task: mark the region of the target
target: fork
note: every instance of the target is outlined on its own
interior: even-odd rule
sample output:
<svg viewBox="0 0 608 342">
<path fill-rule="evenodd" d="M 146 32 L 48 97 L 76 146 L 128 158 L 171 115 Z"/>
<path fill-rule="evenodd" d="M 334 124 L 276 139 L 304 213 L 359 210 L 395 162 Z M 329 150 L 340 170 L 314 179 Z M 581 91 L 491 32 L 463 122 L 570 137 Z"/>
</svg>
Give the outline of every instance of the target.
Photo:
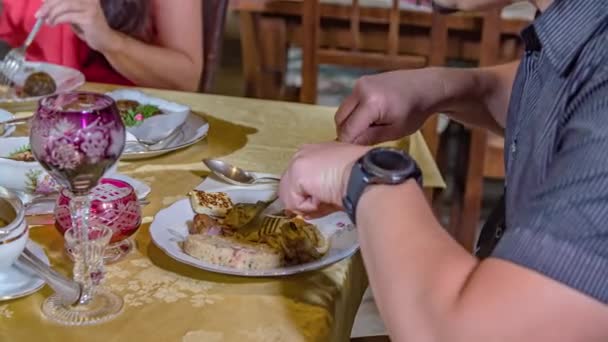
<svg viewBox="0 0 608 342">
<path fill-rule="evenodd" d="M 14 78 L 21 70 L 25 62 L 25 53 L 28 47 L 30 46 L 45 20 L 42 18 L 38 18 L 32 30 L 27 37 L 24 43 L 19 47 L 10 50 L 1 62 L 0 65 L 0 84 L 11 86 L 14 84 Z"/>
</svg>

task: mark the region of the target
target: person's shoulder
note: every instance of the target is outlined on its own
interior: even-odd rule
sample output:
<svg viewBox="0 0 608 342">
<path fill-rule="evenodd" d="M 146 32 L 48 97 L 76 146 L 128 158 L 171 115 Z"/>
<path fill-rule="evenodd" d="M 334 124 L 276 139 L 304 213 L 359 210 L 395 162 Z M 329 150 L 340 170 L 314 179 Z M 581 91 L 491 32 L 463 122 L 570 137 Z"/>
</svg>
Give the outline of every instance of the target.
<svg viewBox="0 0 608 342">
<path fill-rule="evenodd" d="M 608 107 L 608 75 L 608 25 L 604 25 L 607 27 L 599 30 L 584 46 L 580 52 L 575 62 L 571 67 L 569 78 L 570 89 L 568 91 L 569 99 L 568 103 L 569 111 L 577 109 L 584 104 L 591 105 L 600 101 L 606 104 L 604 107 Z"/>
</svg>

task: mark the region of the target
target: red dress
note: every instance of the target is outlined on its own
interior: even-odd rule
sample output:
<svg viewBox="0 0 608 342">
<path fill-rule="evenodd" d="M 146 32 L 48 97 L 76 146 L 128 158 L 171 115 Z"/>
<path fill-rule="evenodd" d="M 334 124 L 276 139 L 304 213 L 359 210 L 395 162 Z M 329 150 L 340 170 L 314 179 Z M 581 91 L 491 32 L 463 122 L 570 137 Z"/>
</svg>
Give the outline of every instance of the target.
<svg viewBox="0 0 608 342">
<path fill-rule="evenodd" d="M 88 82 L 95 82 L 125 85 L 132 85 L 134 84 L 113 69 L 103 55 L 94 51 L 84 42 L 77 37 L 68 24 L 64 24 L 51 27 L 44 24 L 27 52 L 26 59 L 30 61 L 42 61 L 65 66 L 80 70 Z M 34 16 L 43 0 L 0 0 L 2 4 L 0 11 L 0 40 L 4 40 L 10 45 L 14 47 L 22 44 L 33 27 L 36 20 Z"/>
</svg>

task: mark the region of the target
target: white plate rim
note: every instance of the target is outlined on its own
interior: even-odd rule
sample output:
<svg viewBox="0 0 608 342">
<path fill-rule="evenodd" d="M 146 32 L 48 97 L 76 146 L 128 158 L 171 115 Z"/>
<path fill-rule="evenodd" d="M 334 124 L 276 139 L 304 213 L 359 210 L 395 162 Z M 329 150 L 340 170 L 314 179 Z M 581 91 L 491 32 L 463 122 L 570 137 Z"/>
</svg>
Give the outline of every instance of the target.
<svg viewBox="0 0 608 342">
<path fill-rule="evenodd" d="M 9 126 L 5 131 L 3 135 L 0 135 L 0 138 L 5 138 L 9 137 L 14 133 L 16 129 L 15 125 L 9 125 Z M 15 118 L 14 114 L 4 109 L 0 108 L 0 114 L 7 116 L 6 120 L 0 120 L 0 122 L 11 120 Z"/>
<path fill-rule="evenodd" d="M 31 286 L 29 286 L 23 291 L 16 293 L 10 295 L 0 296 L 0 302 L 12 300 L 24 297 L 37 292 L 45 285 L 45 281 L 43 279 L 33 276 L 35 278 Z M 42 246 L 30 239 L 27 243 L 32 252 L 48 265 L 50 266 L 50 261 L 47 255 Z"/>
<path fill-rule="evenodd" d="M 323 258 L 317 260 L 313 262 L 297 265 L 266 270 L 254 270 L 250 271 L 218 266 L 205 263 L 190 256 L 182 252 L 177 255 L 163 245 L 158 234 L 157 229 L 163 229 L 156 224 L 158 215 L 163 215 L 179 205 L 183 205 L 184 202 L 189 202 L 189 199 L 182 199 L 161 210 L 156 214 L 150 226 L 149 230 L 152 242 L 169 257 L 181 263 L 200 269 L 211 272 L 236 276 L 247 277 L 277 277 L 286 276 L 314 271 L 327 267 L 352 256 L 359 250 L 359 243 L 357 242 L 347 249 L 342 252 L 331 257 Z"/>
</svg>

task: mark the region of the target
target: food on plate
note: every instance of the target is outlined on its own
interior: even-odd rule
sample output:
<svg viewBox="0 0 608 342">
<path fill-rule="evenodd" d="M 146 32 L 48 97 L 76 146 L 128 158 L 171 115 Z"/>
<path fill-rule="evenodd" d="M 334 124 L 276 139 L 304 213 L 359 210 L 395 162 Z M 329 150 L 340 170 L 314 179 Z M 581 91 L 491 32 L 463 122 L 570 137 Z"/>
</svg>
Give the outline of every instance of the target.
<svg viewBox="0 0 608 342">
<path fill-rule="evenodd" d="M 1 217 L 0 220 L 0 228 L 4 227 L 8 225 L 8 222 L 4 220 Z"/>
<path fill-rule="evenodd" d="M 35 161 L 35 159 L 33 153 L 32 153 L 30 145 L 26 145 L 12 152 L 7 158 L 12 160 L 26 162 L 31 162 Z"/>
<path fill-rule="evenodd" d="M 132 100 L 117 100 L 116 103 L 124 123 L 128 127 L 132 127 L 140 125 L 144 120 L 153 116 L 162 114 L 162 112 L 157 106 L 149 104 L 140 104 L 139 102 Z"/>
<path fill-rule="evenodd" d="M 227 213 L 222 221 L 223 224 L 234 229 L 239 229 L 248 224 L 274 201 L 258 201 L 255 203 L 238 203 L 231 208 Z"/>
<path fill-rule="evenodd" d="M 23 95 L 30 97 L 43 96 L 52 94 L 56 91 L 57 87 L 55 81 L 48 73 L 42 72 L 34 72 L 27 77 L 24 83 L 22 90 Z"/>
<path fill-rule="evenodd" d="M 230 198 L 226 193 L 220 192 L 208 192 L 196 190 L 191 190 L 189 194 L 191 204 L 194 211 L 199 214 L 204 214 L 216 217 L 225 217 L 231 208 L 232 210 L 233 204 Z"/>
<path fill-rule="evenodd" d="M 268 215 L 263 213 L 273 201 L 259 201 L 255 203 L 233 203 L 228 195 L 222 192 L 208 192 L 195 190 L 189 193 L 192 207 L 196 214 L 189 228 L 189 235 L 182 244 L 182 248 L 186 254 L 212 264 L 240 269 L 258 270 L 305 263 L 319 259 L 329 250 L 329 242 L 314 224 L 307 222 L 298 216 Z"/>
<path fill-rule="evenodd" d="M 183 249 L 189 255 L 205 262 L 220 266 L 244 270 L 259 270 L 280 267 L 283 263 L 283 257 L 280 251 L 267 245 L 243 241 L 229 236 L 196 234 L 189 236 L 183 243 Z"/>
</svg>

